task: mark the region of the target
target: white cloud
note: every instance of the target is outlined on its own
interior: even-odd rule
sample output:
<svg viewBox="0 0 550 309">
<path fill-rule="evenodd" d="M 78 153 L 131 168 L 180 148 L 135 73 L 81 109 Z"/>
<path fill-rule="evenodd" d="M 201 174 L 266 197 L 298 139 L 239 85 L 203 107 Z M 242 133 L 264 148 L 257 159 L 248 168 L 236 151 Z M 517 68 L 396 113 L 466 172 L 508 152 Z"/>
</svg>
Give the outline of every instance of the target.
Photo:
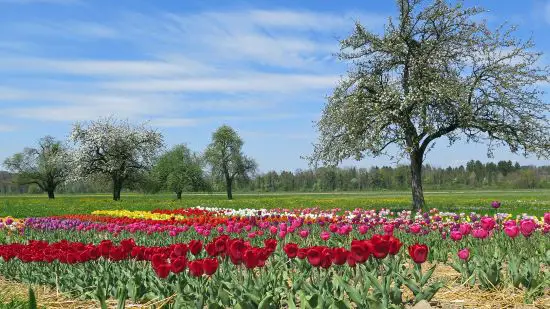
<svg viewBox="0 0 550 309">
<path fill-rule="evenodd" d="M 214 71 L 214 69 L 204 64 L 194 61 L 181 58 L 175 61 L 169 62 L 157 60 L 79 60 L 65 59 L 61 60 L 42 58 L 24 58 L 0 58 L 0 71 L 40 73 L 61 74 L 67 74 L 84 76 L 137 77 L 148 77 L 161 76 L 165 77 L 203 74 Z"/>
<path fill-rule="evenodd" d="M 76 4 L 81 4 L 83 0 L 0 0 L 0 4 L 4 3 L 11 4 L 36 4 L 40 3 L 49 4 L 59 4 L 63 5 Z"/>
<path fill-rule="evenodd" d="M 280 120 L 296 117 L 280 111 L 296 111 L 293 106 L 314 100 L 320 101 L 334 86 L 344 68 L 335 62 L 332 54 L 339 46 L 334 34 L 347 32 L 353 28 L 353 14 L 343 15 L 305 11 L 234 10 L 185 14 L 164 13 L 138 14 L 120 14 L 116 17 L 95 22 L 76 20 L 43 20 L 39 22 L 25 21 L 12 28 L 11 33 L 0 33 L 0 40 L 16 38 L 18 43 L 25 45 L 27 49 L 18 50 L 0 47 L 0 72 L 4 86 L 0 88 L 0 100 L 1 112 L 9 117 L 51 121 L 65 121 L 86 120 L 109 115 L 140 120 L 149 119 L 157 126 L 170 127 L 193 126 L 207 122 Z M 380 25 L 383 17 L 371 15 L 368 23 Z M 89 47 L 103 50 L 100 57 L 90 56 Z M 116 44 L 117 49 L 107 49 Z M 62 57 L 53 55 L 71 55 Z"/>
<path fill-rule="evenodd" d="M 382 26 L 387 20 L 386 16 L 376 14 L 360 13 L 352 13 L 350 12 L 343 14 L 323 13 L 308 11 L 274 10 L 251 10 L 249 14 L 250 19 L 263 26 L 269 26 L 285 28 L 289 28 L 293 30 L 319 30 L 332 31 L 344 29 L 348 29 L 355 21 L 359 21 L 366 26 L 370 28 L 377 28 Z"/>
<path fill-rule="evenodd" d="M 155 127 L 190 127 L 195 126 L 200 123 L 200 119 L 190 118 L 155 118 L 157 119 L 151 119 L 150 124 Z"/>
<path fill-rule="evenodd" d="M 109 82 L 103 85 L 104 88 L 128 91 L 147 92 L 227 92 L 231 93 L 236 92 L 279 92 L 284 93 L 318 89 L 324 89 L 334 87 L 339 76 L 333 75 L 320 76 L 316 75 L 286 74 L 257 74 L 248 76 L 231 76 L 219 78 L 160 79 L 153 79 L 133 81 Z"/>
<path fill-rule="evenodd" d="M 0 125 L 0 133 L 3 132 L 11 132 L 16 130 L 16 127 L 11 125 L 1 124 Z"/>
</svg>

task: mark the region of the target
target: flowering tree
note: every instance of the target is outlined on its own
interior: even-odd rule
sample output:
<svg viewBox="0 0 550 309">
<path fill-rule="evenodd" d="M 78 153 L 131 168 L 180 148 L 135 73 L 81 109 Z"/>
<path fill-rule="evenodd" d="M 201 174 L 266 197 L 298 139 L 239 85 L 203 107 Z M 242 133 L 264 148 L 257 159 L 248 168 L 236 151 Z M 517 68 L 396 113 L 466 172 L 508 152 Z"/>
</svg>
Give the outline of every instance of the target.
<svg viewBox="0 0 550 309">
<path fill-rule="evenodd" d="M 39 188 L 47 193 L 50 200 L 55 197 L 54 193 L 57 187 L 67 179 L 69 169 L 67 149 L 61 142 L 56 140 L 52 136 L 47 136 L 39 140 L 39 148 L 26 148 L 20 153 L 14 155 L 4 161 L 4 165 L 9 171 L 17 173 L 16 182 L 20 184 L 36 184 Z"/>
<path fill-rule="evenodd" d="M 256 169 L 257 164 L 254 160 L 245 156 L 242 152 L 243 141 L 233 129 L 227 125 L 223 125 L 214 132 L 212 136 L 212 142 L 207 148 L 205 152 L 205 159 L 211 166 L 214 175 L 225 180 L 228 199 L 232 199 L 232 185 L 235 177 L 247 177 L 249 173 L 253 173 Z"/>
<path fill-rule="evenodd" d="M 507 145 L 512 152 L 533 153 L 539 156 L 546 156 L 550 147 L 549 124 L 545 114 L 550 108 L 541 98 L 540 84 L 548 80 L 549 69 L 537 66 L 541 54 L 532 50 L 535 44 L 530 40 L 523 41 L 514 37 L 514 29 L 503 26 L 491 32 L 485 22 L 475 18 L 484 11 L 477 8 L 463 8 L 461 1 L 452 6 L 443 0 L 424 5 L 422 0 L 398 0 L 399 15 L 396 22 L 390 18 L 383 35 L 372 33 L 357 22 L 353 34 L 341 42 L 340 60 L 352 63 L 349 73 L 337 86 L 325 106 L 321 120 L 317 124 L 320 136 L 310 159 L 312 163 L 336 164 L 347 158 L 363 159 L 366 155 L 376 156 L 388 154 L 387 149 L 391 144 L 400 150 L 398 157 L 409 157 L 412 183 L 413 210 L 423 208 L 422 164 L 426 154 L 438 138 L 445 136 L 451 145 L 459 139 L 475 142 L 487 141 L 489 157 L 495 145 Z"/>
<path fill-rule="evenodd" d="M 169 151 L 162 155 L 156 164 L 153 173 L 162 186 L 164 188 L 176 193 L 177 199 L 181 199 L 182 192 L 187 191 L 196 191 L 208 189 L 208 184 L 204 177 L 200 157 L 196 154 L 192 153 L 185 145 L 177 145 Z"/>
<path fill-rule="evenodd" d="M 123 184 L 136 179 L 139 174 L 150 168 L 159 150 L 163 145 L 163 136 L 158 132 L 149 128 L 144 124 L 134 125 L 128 122 L 109 118 L 105 118 L 85 124 L 76 123 L 72 129 L 71 140 L 78 146 L 74 154 L 75 168 L 75 174 L 79 177 L 86 177 L 92 175 L 103 175 L 111 178 L 113 185 L 113 200 L 120 200 L 120 194 Z"/>
</svg>

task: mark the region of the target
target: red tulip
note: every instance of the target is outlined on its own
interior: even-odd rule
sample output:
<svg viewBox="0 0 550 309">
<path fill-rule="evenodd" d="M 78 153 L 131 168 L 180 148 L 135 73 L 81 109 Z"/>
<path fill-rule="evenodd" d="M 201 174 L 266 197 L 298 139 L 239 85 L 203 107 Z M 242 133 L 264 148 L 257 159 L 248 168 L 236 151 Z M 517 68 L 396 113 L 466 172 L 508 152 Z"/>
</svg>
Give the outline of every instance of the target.
<svg viewBox="0 0 550 309">
<path fill-rule="evenodd" d="M 307 251 L 307 258 L 309 263 L 313 266 L 317 267 L 321 265 L 321 259 L 322 259 L 321 255 L 321 251 L 319 248 L 315 247 L 311 248 Z"/>
<path fill-rule="evenodd" d="M 345 248 L 334 248 L 332 252 L 332 262 L 336 265 L 342 265 L 346 263 L 349 253 Z"/>
<path fill-rule="evenodd" d="M 374 234 L 370 241 L 373 247 L 373 249 L 372 253 L 376 258 L 381 259 L 385 258 L 388 255 L 390 247 L 390 243 L 388 239 L 380 235 L 376 234 Z"/>
<path fill-rule="evenodd" d="M 297 257 L 300 259 L 305 259 L 307 256 L 307 252 L 309 251 L 305 248 L 300 248 L 299 250 L 298 248 Z"/>
<path fill-rule="evenodd" d="M 250 269 L 255 268 L 258 264 L 258 255 L 256 250 L 252 248 L 250 248 L 246 250 L 243 255 L 243 261 L 245 265 L 246 268 Z"/>
<path fill-rule="evenodd" d="M 215 273 L 218 268 L 219 264 L 218 259 L 216 258 L 204 258 L 202 262 L 203 270 L 205 274 L 210 276 L 211 275 Z"/>
<path fill-rule="evenodd" d="M 179 257 L 170 262 L 172 263 L 170 264 L 171 268 L 171 271 L 176 274 L 180 273 L 181 272 L 185 269 L 187 265 L 187 261 L 185 257 Z"/>
<path fill-rule="evenodd" d="M 289 258 L 294 258 L 297 256 L 298 252 L 298 245 L 294 243 L 289 243 L 285 245 L 283 249 Z"/>
<path fill-rule="evenodd" d="M 389 238 L 390 245 L 389 250 L 389 254 L 392 255 L 396 255 L 399 251 L 403 244 L 401 243 L 399 239 L 392 236 L 390 237 Z"/>
<path fill-rule="evenodd" d="M 199 277 L 203 275 L 204 274 L 203 261 L 201 260 L 193 260 L 195 261 L 191 261 L 188 265 L 189 271 L 192 276 Z"/>
<path fill-rule="evenodd" d="M 275 239 L 265 239 L 264 241 L 264 245 L 267 250 L 268 248 L 268 251 L 273 252 L 276 250 L 277 246 L 277 240 Z"/>
<path fill-rule="evenodd" d="M 420 264 L 424 263 L 427 259 L 428 254 L 429 250 L 426 244 L 418 244 L 418 243 L 408 247 L 409 254 L 415 263 Z"/>
<path fill-rule="evenodd" d="M 202 242 L 199 240 L 191 240 L 189 243 L 189 248 L 190 252 L 194 255 L 198 255 L 202 249 Z"/>
<path fill-rule="evenodd" d="M 162 264 L 155 267 L 153 268 L 155 272 L 159 278 L 165 278 L 169 275 L 170 271 L 171 268 L 169 264 Z"/>
<path fill-rule="evenodd" d="M 369 241 L 357 240 L 352 240 L 350 250 L 355 262 L 362 263 L 364 263 L 369 257 L 371 253 L 370 248 L 368 244 Z"/>
</svg>

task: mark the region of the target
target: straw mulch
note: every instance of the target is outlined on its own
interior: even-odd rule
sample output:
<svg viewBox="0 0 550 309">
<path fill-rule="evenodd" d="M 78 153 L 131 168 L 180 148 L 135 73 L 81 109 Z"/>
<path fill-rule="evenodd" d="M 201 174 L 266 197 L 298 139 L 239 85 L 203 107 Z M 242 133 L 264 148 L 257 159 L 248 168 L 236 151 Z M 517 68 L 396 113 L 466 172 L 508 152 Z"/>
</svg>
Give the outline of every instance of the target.
<svg viewBox="0 0 550 309">
<path fill-rule="evenodd" d="M 528 305 L 524 304 L 523 291 L 510 288 L 503 288 L 487 291 L 477 288 L 471 288 L 461 284 L 459 275 L 455 270 L 448 266 L 439 264 L 432 279 L 442 280 L 447 284 L 439 291 L 431 302 L 433 308 L 453 309 L 472 308 L 486 309 L 523 308 L 539 308 L 550 309 L 550 286 L 543 297 L 538 298 L 534 304 Z M 39 307 L 71 309 L 98 308 L 100 304 L 96 301 L 88 300 L 76 300 L 72 299 L 65 294 L 57 292 L 53 289 L 43 286 L 33 286 Z M 7 300 L 11 299 L 24 300 L 28 300 L 28 285 L 4 279 L 0 275 L 0 299 Z M 140 304 L 134 304 L 127 302 L 126 308 L 148 308 L 154 305 L 158 308 L 162 307 L 166 303 L 171 301 L 171 299 L 165 299 L 154 303 Z M 116 300 L 109 301 L 109 307 L 116 307 Z M 409 291 L 405 291 L 404 295 L 406 299 L 412 298 Z M 430 265 L 423 265 L 427 268 Z"/>
<path fill-rule="evenodd" d="M 543 296 L 538 298 L 533 304 L 528 305 L 524 304 L 524 291 L 508 287 L 497 288 L 489 291 L 480 289 L 476 287 L 472 288 L 461 284 L 459 273 L 454 270 L 450 266 L 439 264 L 434 274 L 433 279 L 443 280 L 447 284 L 437 293 L 432 301 L 432 305 L 437 308 L 446 308 L 450 309 L 461 308 L 497 309 L 512 308 L 539 308 L 550 309 L 550 286 Z"/>
</svg>

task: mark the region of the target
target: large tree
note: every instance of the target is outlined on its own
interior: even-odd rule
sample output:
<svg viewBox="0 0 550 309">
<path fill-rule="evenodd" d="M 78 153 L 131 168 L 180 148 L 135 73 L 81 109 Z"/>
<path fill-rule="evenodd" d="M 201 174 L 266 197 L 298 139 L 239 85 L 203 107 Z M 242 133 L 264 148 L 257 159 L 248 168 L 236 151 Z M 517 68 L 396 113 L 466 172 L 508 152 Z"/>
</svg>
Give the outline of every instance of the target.
<svg viewBox="0 0 550 309">
<path fill-rule="evenodd" d="M 85 177 L 93 175 L 100 175 L 108 177 L 112 180 L 113 194 L 113 200 L 120 200 L 120 194 L 124 184 L 138 179 L 143 172 L 149 170 L 160 149 L 163 145 L 163 138 L 160 133 L 144 124 L 136 125 L 132 124 L 127 120 L 119 120 L 111 118 L 104 118 L 88 123 L 76 123 L 72 129 L 71 140 L 78 146 L 74 153 L 75 169 L 76 176 Z"/>
<path fill-rule="evenodd" d="M 16 173 L 16 182 L 21 185 L 32 184 L 36 184 L 42 191 L 47 192 L 49 199 L 54 199 L 56 188 L 67 179 L 69 169 L 67 148 L 61 142 L 50 136 L 47 136 L 39 140 L 39 146 L 36 148 L 25 148 L 21 153 L 17 153 L 4 161 L 4 166 L 10 171 Z"/>
<path fill-rule="evenodd" d="M 176 193 L 177 199 L 181 199 L 183 191 L 199 191 L 208 189 L 208 184 L 204 177 L 204 173 L 202 169 L 201 158 L 196 154 L 191 152 L 189 148 L 184 145 L 177 145 L 161 156 L 153 169 L 153 173 L 162 187 Z"/>
<path fill-rule="evenodd" d="M 232 188 L 233 182 L 236 177 L 246 178 L 251 173 L 255 172 L 257 164 L 254 160 L 244 155 L 242 151 L 243 142 L 235 130 L 225 124 L 212 133 L 212 142 L 207 148 L 204 155 L 205 158 L 212 168 L 213 175 L 226 181 L 226 190 L 228 199 L 232 199 Z"/>
<path fill-rule="evenodd" d="M 464 8 L 461 2 L 451 4 L 445 1 L 397 0 L 399 13 L 396 20 L 390 18 L 382 34 L 373 33 L 357 22 L 352 35 L 341 41 L 340 60 L 350 64 L 350 71 L 339 83 L 330 97 L 317 124 L 320 136 L 311 159 L 312 163 L 336 164 L 347 158 L 361 159 L 367 156 L 377 156 L 398 150 L 398 155 L 409 158 L 414 211 L 424 206 L 422 183 L 422 164 L 427 152 L 438 138 L 446 137 L 451 145 L 461 138 L 468 142 L 488 141 L 488 153 L 490 157 L 495 146 L 507 145 L 511 151 L 546 156 L 550 147 L 550 131 L 546 114 L 550 108 L 542 99 L 539 85 L 548 81 L 549 69 L 539 65 L 540 53 L 535 51 L 533 41 L 515 38 L 514 27 L 503 26 L 491 31 L 479 15 L 484 10 L 477 8 Z"/>
</svg>

